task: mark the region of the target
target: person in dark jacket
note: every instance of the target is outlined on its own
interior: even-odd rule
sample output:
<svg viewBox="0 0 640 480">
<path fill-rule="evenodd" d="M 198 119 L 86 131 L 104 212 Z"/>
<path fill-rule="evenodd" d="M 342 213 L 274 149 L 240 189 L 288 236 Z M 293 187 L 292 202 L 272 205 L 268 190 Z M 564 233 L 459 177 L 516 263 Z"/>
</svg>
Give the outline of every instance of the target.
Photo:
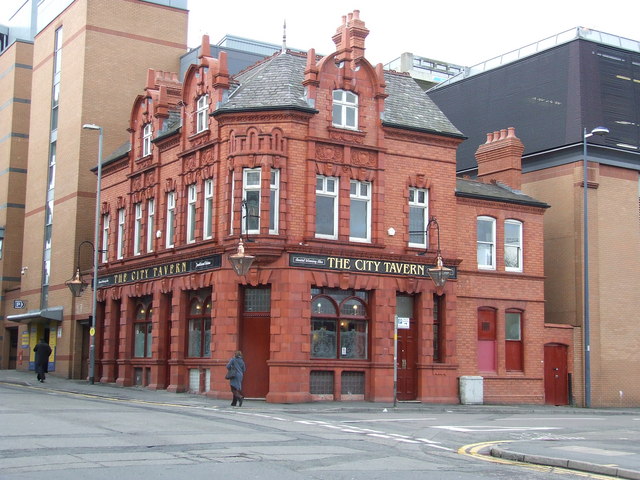
<svg viewBox="0 0 640 480">
<path fill-rule="evenodd" d="M 46 373 L 48 373 L 48 369 L 49 357 L 53 351 L 45 339 L 41 339 L 39 343 L 35 346 L 33 350 L 35 353 L 35 369 L 37 374 L 37 378 L 39 382 L 43 383 L 46 377 Z"/>
<path fill-rule="evenodd" d="M 231 391 L 233 395 L 231 406 L 237 406 L 241 407 L 243 402 L 244 397 L 242 393 L 242 383 L 244 374 L 246 370 L 246 366 L 241 351 L 237 351 L 227 364 L 227 370 L 228 372 L 226 378 L 229 379 Z"/>
</svg>

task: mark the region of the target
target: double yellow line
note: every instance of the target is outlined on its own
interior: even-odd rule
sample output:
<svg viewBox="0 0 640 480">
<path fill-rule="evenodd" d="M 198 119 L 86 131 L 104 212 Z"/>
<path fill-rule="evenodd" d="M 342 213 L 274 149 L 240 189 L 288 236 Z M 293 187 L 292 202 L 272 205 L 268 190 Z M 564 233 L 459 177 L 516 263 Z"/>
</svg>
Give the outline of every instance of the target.
<svg viewBox="0 0 640 480">
<path fill-rule="evenodd" d="M 518 466 L 537 471 L 562 475 L 572 474 L 578 476 L 596 479 L 607 480 L 618 478 L 606 475 L 585 472 L 559 467 L 534 464 L 494 457 L 481 451 L 501 444 L 514 442 L 512 440 L 498 440 L 494 441 L 476 443 L 463 446 L 458 449 L 457 453 L 466 456 L 490 462 Z"/>
</svg>

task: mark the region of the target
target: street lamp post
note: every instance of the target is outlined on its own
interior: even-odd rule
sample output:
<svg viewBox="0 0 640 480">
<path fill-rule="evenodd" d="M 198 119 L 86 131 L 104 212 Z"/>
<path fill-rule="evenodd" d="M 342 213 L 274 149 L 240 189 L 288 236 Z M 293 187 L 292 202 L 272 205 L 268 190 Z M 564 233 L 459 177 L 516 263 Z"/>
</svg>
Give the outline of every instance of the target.
<svg viewBox="0 0 640 480">
<path fill-rule="evenodd" d="M 97 167 L 97 179 L 94 230 L 94 245 L 93 268 L 92 316 L 91 319 L 89 361 L 89 383 L 94 385 L 95 377 L 95 335 L 97 307 L 98 271 L 99 249 L 99 228 L 101 187 L 102 173 L 103 137 L 103 128 L 94 124 L 84 124 L 82 129 L 93 130 L 97 130 L 99 133 L 98 158 Z"/>
<path fill-rule="evenodd" d="M 583 298 L 584 302 L 583 313 L 584 317 L 583 322 L 584 372 L 584 401 L 586 409 L 591 406 L 591 369 L 590 346 L 590 327 L 589 262 L 588 209 L 588 171 L 587 148 L 587 138 L 595 135 L 602 136 L 608 134 L 609 130 L 605 127 L 600 126 L 595 128 L 588 134 L 586 128 L 583 129 L 583 255 L 584 293 Z"/>
</svg>

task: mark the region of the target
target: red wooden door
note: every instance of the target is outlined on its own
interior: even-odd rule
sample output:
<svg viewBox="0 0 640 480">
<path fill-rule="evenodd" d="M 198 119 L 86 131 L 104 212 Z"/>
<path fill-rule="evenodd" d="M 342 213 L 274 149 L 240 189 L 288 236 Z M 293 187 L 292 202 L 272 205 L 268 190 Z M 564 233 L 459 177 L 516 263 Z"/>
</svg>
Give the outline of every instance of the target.
<svg viewBox="0 0 640 480">
<path fill-rule="evenodd" d="M 568 405 L 568 369 L 567 365 L 568 349 L 566 345 L 556 344 L 548 344 L 544 346 L 544 374 L 545 396 L 545 403 L 552 405 Z"/>
<path fill-rule="evenodd" d="M 496 343 L 496 311 L 492 309 L 478 309 L 478 337 L 477 354 L 478 370 L 481 372 L 495 372 L 497 360 Z"/>
<path fill-rule="evenodd" d="M 410 318 L 410 329 L 398 329 L 398 336 L 397 345 L 398 349 L 397 362 L 397 400 L 415 400 L 417 397 L 416 366 L 417 360 L 416 335 L 416 323 L 414 319 Z"/>
<path fill-rule="evenodd" d="M 240 344 L 247 370 L 244 376 L 243 383 L 243 393 L 245 397 L 252 398 L 265 398 L 269 390 L 269 370 L 267 362 L 269 360 L 270 344 L 270 316 L 247 316 L 245 315 L 242 322 L 242 336 Z"/>
</svg>

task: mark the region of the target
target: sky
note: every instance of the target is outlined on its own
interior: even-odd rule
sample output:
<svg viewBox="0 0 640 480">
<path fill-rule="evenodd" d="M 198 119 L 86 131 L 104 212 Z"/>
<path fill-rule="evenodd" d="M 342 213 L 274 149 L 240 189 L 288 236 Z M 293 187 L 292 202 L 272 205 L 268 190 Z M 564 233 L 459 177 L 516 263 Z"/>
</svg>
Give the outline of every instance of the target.
<svg viewBox="0 0 640 480">
<path fill-rule="evenodd" d="M 418 0 L 396 0 L 389 2 L 378 0 L 321 0 L 317 2 L 300 0 L 239 0 L 222 2 L 213 0 L 188 0 L 190 15 L 188 47 L 200 45 L 203 34 L 208 34 L 212 43 L 216 43 L 226 34 L 282 45 L 283 25 L 286 20 L 286 42 L 289 47 L 304 50 L 315 48 L 318 54 L 329 54 L 335 50 L 331 38 L 343 21 L 341 17 L 360 9 L 360 17 L 370 31 L 365 44 L 365 55 L 372 64 L 387 63 L 397 58 L 404 52 L 411 52 L 419 56 L 464 66 L 470 66 L 576 27 L 581 26 L 640 41 L 640 28 L 637 20 L 640 14 L 640 2 L 636 0 L 539 0 L 507 0 L 491 2 L 480 0 L 430 1 Z M 0 0 L 0 21 L 6 19 L 9 12 L 25 0 Z"/>
<path fill-rule="evenodd" d="M 286 42 L 289 47 L 304 50 L 315 48 L 318 54 L 329 54 L 335 50 L 331 37 L 342 23 L 342 17 L 355 10 L 360 10 L 360 18 L 370 32 L 366 40 L 365 56 L 373 64 L 381 63 L 385 64 L 408 51 L 420 56 L 464 66 L 470 66 L 576 27 L 580 26 L 640 41 L 640 29 L 638 22 L 640 7 L 638 0 L 543 0 L 508 0 L 491 2 L 479 0 L 434 1 L 410 0 L 381 1 L 377 0 L 321 0 L 317 2 L 294 0 L 249 0 L 226 2 L 207 0 L 189 0 L 190 18 L 189 47 L 199 46 L 203 34 L 208 34 L 212 43 L 216 43 L 226 34 L 278 44 L 282 44 L 283 24 L 286 19 Z"/>
</svg>

